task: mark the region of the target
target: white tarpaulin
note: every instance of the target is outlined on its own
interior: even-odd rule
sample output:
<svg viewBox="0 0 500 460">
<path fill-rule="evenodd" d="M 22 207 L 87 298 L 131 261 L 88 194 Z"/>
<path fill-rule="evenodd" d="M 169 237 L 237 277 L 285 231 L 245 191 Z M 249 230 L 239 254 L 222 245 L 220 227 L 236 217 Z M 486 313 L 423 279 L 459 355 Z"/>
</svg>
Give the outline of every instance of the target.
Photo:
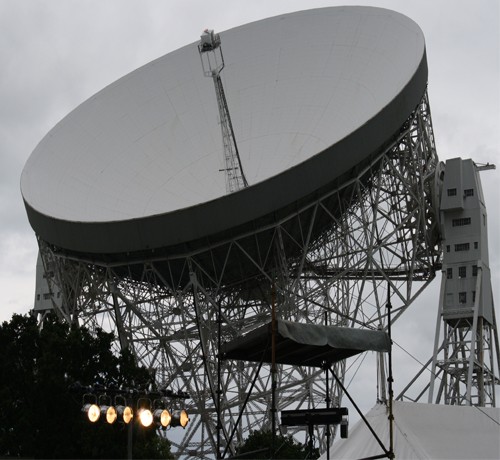
<svg viewBox="0 0 500 460">
<path fill-rule="evenodd" d="M 394 450 L 396 459 L 500 459 L 500 408 L 480 408 L 472 406 L 449 406 L 395 401 L 393 406 L 394 418 Z M 361 419 L 350 431 L 348 439 L 337 439 L 330 451 L 330 459 L 359 459 L 385 453 Z M 389 448 L 389 427 L 387 406 L 378 404 L 365 415 L 367 419 L 386 447 Z M 320 460 L 326 459 L 325 453 Z"/>
</svg>

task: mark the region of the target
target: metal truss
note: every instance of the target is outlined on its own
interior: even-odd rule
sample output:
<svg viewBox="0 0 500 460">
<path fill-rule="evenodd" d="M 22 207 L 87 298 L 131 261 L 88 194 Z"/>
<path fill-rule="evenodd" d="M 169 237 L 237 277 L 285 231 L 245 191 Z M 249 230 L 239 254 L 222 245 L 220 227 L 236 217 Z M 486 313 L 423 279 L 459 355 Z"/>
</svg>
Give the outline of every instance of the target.
<svg viewBox="0 0 500 460">
<path fill-rule="evenodd" d="M 490 321 L 484 318 L 480 312 L 479 299 L 478 295 L 470 316 L 465 315 L 458 319 L 442 319 L 444 300 L 442 294 L 437 321 L 435 343 L 433 356 L 427 365 L 432 362 L 430 382 L 420 394 L 419 398 L 429 389 L 428 402 L 437 404 L 487 406 L 496 407 L 495 386 L 500 385 L 500 380 L 494 369 L 500 369 L 499 341 L 494 306 L 491 310 L 492 316 Z M 480 292 L 482 281 L 483 271 L 479 269 L 475 288 Z M 440 331 L 440 323 L 443 328 L 443 339 L 439 347 Z M 433 392 L 437 386 L 437 393 Z M 445 276 L 443 272 L 443 282 Z"/>
<path fill-rule="evenodd" d="M 220 122 L 224 155 L 224 168 L 226 188 L 226 193 L 231 193 L 249 186 L 244 174 L 238 149 L 223 85 L 222 80 L 220 75 L 224 67 L 224 61 L 219 34 L 215 34 L 207 29 L 202 36 L 202 40 L 198 46 L 204 75 L 212 78 L 214 83 Z"/>
<path fill-rule="evenodd" d="M 429 403 L 452 405 L 470 405 L 482 407 L 488 406 L 496 407 L 495 386 L 500 385 L 500 379 L 495 373 L 495 367 L 500 368 L 498 333 L 495 320 L 493 325 L 478 316 L 475 320 L 472 318 L 453 323 L 442 321 L 443 337 L 441 344 L 437 333 L 434 354 L 395 399 L 402 400 L 406 399 L 418 403 L 426 394 Z M 410 389 L 414 390 L 423 378 L 425 385 L 410 397 Z M 430 377 L 424 371 L 430 371 Z"/>
<path fill-rule="evenodd" d="M 453 325 L 443 322 L 444 333 L 443 344 L 443 359 L 437 359 L 433 367 L 434 371 L 431 380 L 431 388 L 433 387 L 434 377 L 442 376 L 434 403 L 442 403 L 452 405 L 468 405 L 496 407 L 494 386 L 500 383 L 494 372 L 494 343 L 491 325 L 479 318 L 475 328 L 472 320 L 464 320 Z M 432 391 L 430 397 L 432 403 Z"/>
<path fill-rule="evenodd" d="M 57 313 L 68 321 L 94 328 L 99 327 L 116 332 L 116 347 L 131 347 L 140 363 L 153 370 L 159 385 L 191 394 L 188 408 L 192 421 L 182 433 L 172 431 L 168 434 L 178 458 L 214 458 L 217 446 L 229 456 L 252 430 L 271 426 L 271 370 L 256 363 L 218 360 L 220 342 L 232 339 L 269 321 L 274 301 L 277 317 L 305 323 L 339 325 L 377 329 L 386 327 L 385 301 L 390 287 L 393 318 L 397 319 L 433 279 L 440 262 L 436 212 L 433 200 L 437 164 L 427 94 L 402 128 L 380 153 L 343 182 L 292 214 L 270 225 L 216 244 L 201 251 L 111 265 L 64 254 L 40 241 L 40 249 L 44 263 L 54 269 L 52 281 L 61 290 L 64 301 Z M 276 410 L 324 406 L 327 398 L 336 406 L 340 405 L 342 395 L 339 387 L 330 383 L 327 394 L 324 370 L 304 367 L 280 366 L 277 373 Z M 315 434 L 322 452 L 326 450 L 328 437 L 322 428 Z M 350 371 L 342 361 L 334 371 L 345 380 Z M 217 437 L 217 421 L 220 416 L 220 446 Z"/>
</svg>

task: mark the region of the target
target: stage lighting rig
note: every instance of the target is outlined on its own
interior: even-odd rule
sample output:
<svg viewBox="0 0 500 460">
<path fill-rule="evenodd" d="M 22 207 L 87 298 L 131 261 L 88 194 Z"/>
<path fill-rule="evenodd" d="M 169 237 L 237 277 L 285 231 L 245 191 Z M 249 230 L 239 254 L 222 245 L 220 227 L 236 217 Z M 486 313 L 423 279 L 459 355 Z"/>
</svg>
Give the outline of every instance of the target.
<svg viewBox="0 0 500 460">
<path fill-rule="evenodd" d="M 84 392 L 82 411 L 90 422 L 95 423 L 102 419 L 105 423 L 112 424 L 117 421 L 128 424 L 136 417 L 140 425 L 147 428 L 153 425 L 159 428 L 166 429 L 170 427 L 186 427 L 190 420 L 187 411 L 177 407 L 171 410 L 168 406 L 172 404 L 170 400 L 181 399 L 185 400 L 190 398 L 188 393 L 181 391 L 176 392 L 166 389 L 162 389 L 155 391 L 143 391 L 131 388 L 107 388 L 101 385 L 89 386 L 85 387 L 76 382 L 71 388 L 75 391 Z"/>
</svg>

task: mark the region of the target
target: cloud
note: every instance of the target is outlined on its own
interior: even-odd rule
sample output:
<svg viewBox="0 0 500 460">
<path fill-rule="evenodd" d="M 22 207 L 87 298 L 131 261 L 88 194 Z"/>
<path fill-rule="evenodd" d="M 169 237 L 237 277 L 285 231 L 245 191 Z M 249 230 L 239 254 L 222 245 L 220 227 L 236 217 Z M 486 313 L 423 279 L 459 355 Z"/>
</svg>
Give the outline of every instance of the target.
<svg viewBox="0 0 500 460">
<path fill-rule="evenodd" d="M 2 305 L 0 309 L 0 321 L 8 321 L 13 313 L 25 314 L 33 307 L 33 303 L 35 291 L 35 273 L 37 253 L 36 242 L 33 245 L 34 239 L 32 234 L 26 233 L 2 232 L 0 240 L 0 259 L 2 262 L 0 265 L 0 292 L 2 292 Z"/>
<path fill-rule="evenodd" d="M 211 2 L 172 0 L 167 1 L 147 0 L 138 1 L 118 0 L 1 0 L 0 5 L 0 28 L 3 32 L 0 47 L 0 175 L 0 288 L 2 295 L 0 319 L 8 319 L 13 312 L 26 312 L 32 307 L 37 247 L 35 236 L 28 223 L 19 189 L 21 171 L 32 150 L 47 132 L 63 117 L 80 103 L 118 78 L 156 58 L 198 39 L 201 31 L 208 27 L 220 31 L 280 13 L 320 6 L 360 3 L 356 1 L 273 0 L 231 1 L 216 0 Z M 472 1 L 468 0 L 424 0 L 416 2 L 381 0 L 373 5 L 391 8 L 409 16 L 419 24 L 425 34 L 429 68 L 429 94 L 438 153 L 441 159 L 459 156 L 481 162 L 500 163 L 500 140 L 499 2 L 495 0 Z M 421 361 L 426 361 L 432 352 L 438 302 L 439 280 L 435 280 L 395 325 L 395 340 Z M 500 299 L 500 263 L 498 171 L 481 172 L 489 216 L 490 256 L 495 298 Z M 399 390 L 419 366 L 405 353 L 395 350 L 396 386 Z M 353 386 L 363 399 L 364 410 L 373 404 L 373 390 L 363 389 L 363 382 L 373 380 L 373 357 L 367 357 L 372 364 L 362 368 Z"/>
</svg>

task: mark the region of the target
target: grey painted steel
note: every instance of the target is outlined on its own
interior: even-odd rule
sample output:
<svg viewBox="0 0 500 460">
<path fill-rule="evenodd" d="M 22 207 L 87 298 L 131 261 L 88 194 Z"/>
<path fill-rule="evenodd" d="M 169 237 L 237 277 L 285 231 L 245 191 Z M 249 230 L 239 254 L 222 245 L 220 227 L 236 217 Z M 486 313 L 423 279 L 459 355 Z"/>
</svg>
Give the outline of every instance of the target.
<svg viewBox="0 0 500 460">
<path fill-rule="evenodd" d="M 125 260 L 130 254 L 159 250 L 177 253 L 204 247 L 214 242 L 272 224 L 315 199 L 323 191 L 355 176 L 355 170 L 366 164 L 393 139 L 422 98 L 428 77 L 423 33 L 413 21 L 393 11 L 368 7 L 335 7 L 300 12 L 267 19 L 222 32 L 225 60 L 224 83 L 242 160 L 250 187 L 225 196 L 224 175 L 219 172 L 222 147 L 217 119 L 217 106 L 210 81 L 202 76 L 196 42 L 160 58 L 118 80 L 79 106 L 50 131 L 35 149 L 22 172 L 21 188 L 31 226 L 42 239 L 64 251 Z"/>
<path fill-rule="evenodd" d="M 339 189 L 326 191 L 317 200 L 270 228 L 262 228 L 202 251 L 193 251 L 178 257 L 151 255 L 141 260 L 125 260 L 121 264 L 109 264 L 66 255 L 40 240 L 40 249 L 51 293 L 62 292 L 61 305 L 52 302 L 55 312 L 66 321 L 117 332 L 116 348 L 130 346 L 141 365 L 155 369 L 156 382 L 174 390 L 188 391 L 192 398 L 187 408 L 192 420 L 180 439 L 170 439 L 178 458 L 206 458 L 215 454 L 217 423 L 217 360 L 219 339 L 231 340 L 269 321 L 274 297 L 277 318 L 314 324 L 371 328 L 384 327 L 388 284 L 395 318 L 401 315 L 430 283 L 439 267 L 441 249 L 438 243 L 438 221 L 434 204 L 437 159 L 428 100 L 425 94 L 419 107 L 405 123 L 400 134 L 372 164 L 361 170 L 351 182 L 344 182 Z M 325 402 L 326 389 L 322 370 L 305 367 L 282 366 L 276 398 L 289 408 L 320 407 Z M 236 417 L 257 368 L 256 364 L 227 360 L 222 363 L 222 432 L 228 434 L 237 424 Z M 257 391 L 251 396 L 241 424 L 229 448 L 234 453 L 235 444 L 242 443 L 249 431 L 270 426 L 269 400 L 272 396 L 267 372 L 257 375 Z M 341 385 L 327 385 L 332 406 L 339 406 L 342 398 Z M 296 251 L 290 254 L 290 231 L 298 227 L 303 230 L 302 238 L 295 242 Z M 349 379 L 349 369 L 343 361 L 336 363 L 335 375 Z M 312 241 L 311 236 L 317 226 L 329 228 L 320 241 Z M 324 452 L 329 440 L 319 430 L 316 435 Z M 234 284 L 226 284 L 230 258 Z M 37 309 L 39 319 L 45 313 Z M 252 240 L 256 248 L 249 251 Z M 339 206 L 343 212 L 336 216 Z"/>
</svg>

